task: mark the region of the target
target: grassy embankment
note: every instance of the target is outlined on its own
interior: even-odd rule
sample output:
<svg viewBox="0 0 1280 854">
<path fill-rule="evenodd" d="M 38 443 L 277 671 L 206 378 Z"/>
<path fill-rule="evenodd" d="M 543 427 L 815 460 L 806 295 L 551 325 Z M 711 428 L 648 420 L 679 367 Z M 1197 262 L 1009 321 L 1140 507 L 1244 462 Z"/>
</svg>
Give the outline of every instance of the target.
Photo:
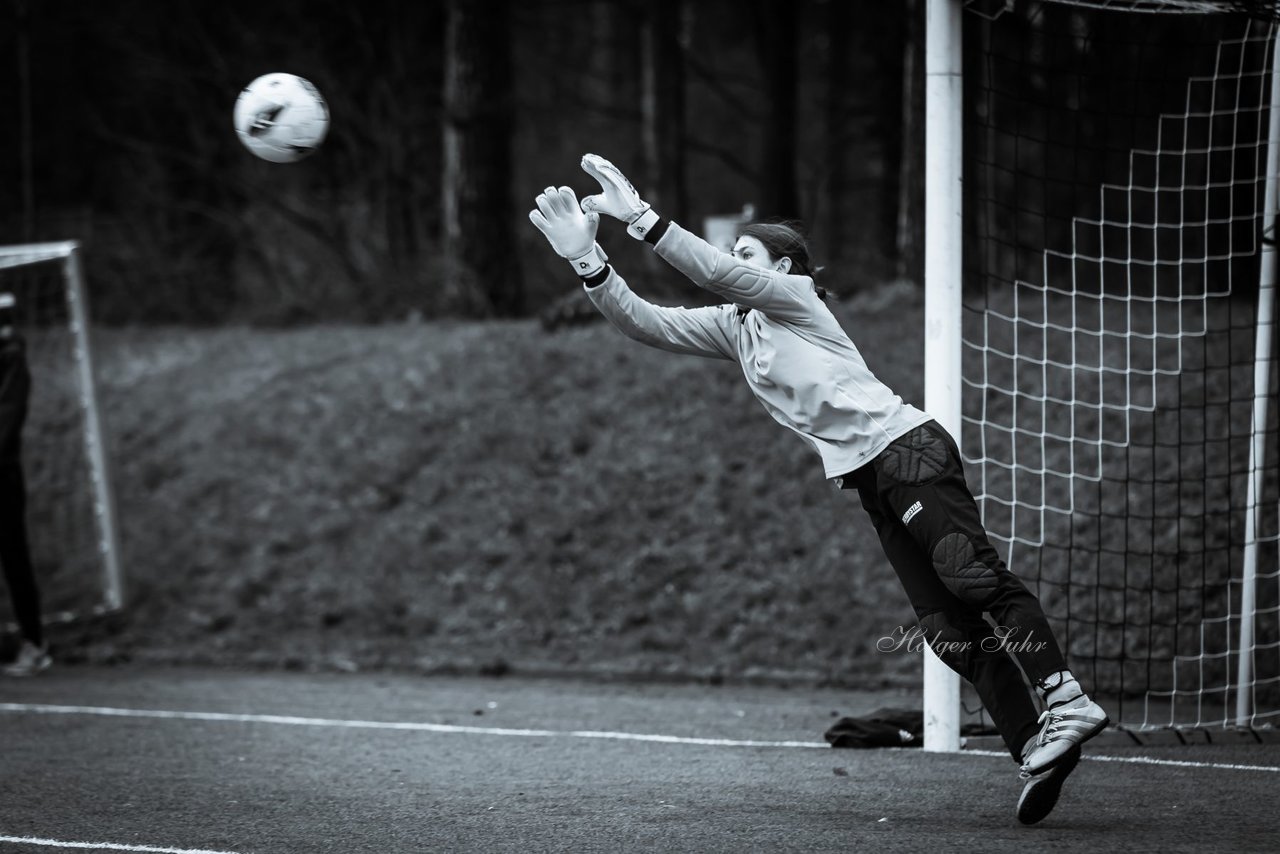
<svg viewBox="0 0 1280 854">
<path fill-rule="evenodd" d="M 128 612 L 104 623 L 54 629 L 54 642 L 62 659 L 191 662 L 274 667 L 486 672 L 570 671 L 736 679 L 864 680 L 914 674 L 918 655 L 876 653 L 875 641 L 910 618 L 910 610 L 855 497 L 825 483 L 817 457 L 762 411 L 732 363 L 669 355 L 631 342 L 601 322 L 546 335 L 533 321 L 313 327 L 293 330 L 100 329 L 95 337 L 129 591 Z M 921 303 L 911 292 L 889 289 L 837 306 L 837 313 L 875 370 L 910 401 L 921 402 Z M 58 602 L 57 579 L 46 579 L 47 600 Z"/>
</svg>

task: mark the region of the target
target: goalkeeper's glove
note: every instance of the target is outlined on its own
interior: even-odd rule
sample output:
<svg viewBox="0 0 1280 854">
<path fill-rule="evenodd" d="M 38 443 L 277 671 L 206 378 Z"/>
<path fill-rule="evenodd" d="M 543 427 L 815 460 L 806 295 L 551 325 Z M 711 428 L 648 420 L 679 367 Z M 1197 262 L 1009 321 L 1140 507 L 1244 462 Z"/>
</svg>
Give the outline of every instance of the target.
<svg viewBox="0 0 1280 854">
<path fill-rule="evenodd" d="M 549 187 L 535 198 L 537 208 L 529 213 L 530 220 L 545 236 L 555 251 L 570 262 L 580 277 L 587 278 L 604 269 L 607 256 L 595 241 L 599 220 L 598 213 L 585 213 L 580 209 L 577 197 L 570 187 Z"/>
<path fill-rule="evenodd" d="M 643 241 L 660 217 L 642 200 L 632 184 L 611 162 L 597 155 L 588 153 L 582 157 L 581 167 L 599 182 L 603 192 L 582 199 L 582 210 L 592 213 L 603 213 L 628 224 L 627 232 L 634 237 Z"/>
</svg>

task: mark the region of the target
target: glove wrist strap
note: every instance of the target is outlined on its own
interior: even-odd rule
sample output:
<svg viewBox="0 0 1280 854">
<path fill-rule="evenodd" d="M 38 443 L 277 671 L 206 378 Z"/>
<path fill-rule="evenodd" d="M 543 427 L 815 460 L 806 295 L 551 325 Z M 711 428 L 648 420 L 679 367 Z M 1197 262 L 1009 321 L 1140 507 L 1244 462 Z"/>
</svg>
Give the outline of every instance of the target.
<svg viewBox="0 0 1280 854">
<path fill-rule="evenodd" d="M 651 208 L 647 208 L 637 219 L 627 226 L 627 232 L 634 238 L 643 241 L 650 231 L 660 218 L 656 212 Z"/>
<path fill-rule="evenodd" d="M 571 264 L 578 275 L 583 278 L 591 277 L 603 269 L 607 261 L 608 257 L 598 243 L 594 243 L 590 250 L 579 256 L 567 259 Z"/>
</svg>

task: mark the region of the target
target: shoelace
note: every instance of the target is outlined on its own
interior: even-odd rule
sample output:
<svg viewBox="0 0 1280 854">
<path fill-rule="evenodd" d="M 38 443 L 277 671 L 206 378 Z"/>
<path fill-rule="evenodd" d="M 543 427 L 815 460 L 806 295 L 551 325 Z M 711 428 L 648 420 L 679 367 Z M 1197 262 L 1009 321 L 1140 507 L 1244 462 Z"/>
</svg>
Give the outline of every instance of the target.
<svg viewBox="0 0 1280 854">
<path fill-rule="evenodd" d="M 1062 713 L 1051 710 L 1046 710 L 1041 715 L 1038 722 L 1043 724 L 1037 739 L 1037 744 L 1042 745 L 1046 744 L 1048 740 L 1046 736 L 1057 731 L 1058 724 L 1062 722 L 1063 717 Z"/>
</svg>

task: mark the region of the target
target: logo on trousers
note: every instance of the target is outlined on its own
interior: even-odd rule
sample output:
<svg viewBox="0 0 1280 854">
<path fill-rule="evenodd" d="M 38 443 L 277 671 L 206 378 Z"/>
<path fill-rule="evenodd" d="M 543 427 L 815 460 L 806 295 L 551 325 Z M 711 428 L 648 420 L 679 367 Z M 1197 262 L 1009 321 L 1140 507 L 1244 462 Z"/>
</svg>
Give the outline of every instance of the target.
<svg viewBox="0 0 1280 854">
<path fill-rule="evenodd" d="M 909 523 L 916 515 L 922 511 L 923 507 L 921 501 L 917 501 L 912 504 L 902 516 L 902 521 L 904 525 Z"/>
</svg>

